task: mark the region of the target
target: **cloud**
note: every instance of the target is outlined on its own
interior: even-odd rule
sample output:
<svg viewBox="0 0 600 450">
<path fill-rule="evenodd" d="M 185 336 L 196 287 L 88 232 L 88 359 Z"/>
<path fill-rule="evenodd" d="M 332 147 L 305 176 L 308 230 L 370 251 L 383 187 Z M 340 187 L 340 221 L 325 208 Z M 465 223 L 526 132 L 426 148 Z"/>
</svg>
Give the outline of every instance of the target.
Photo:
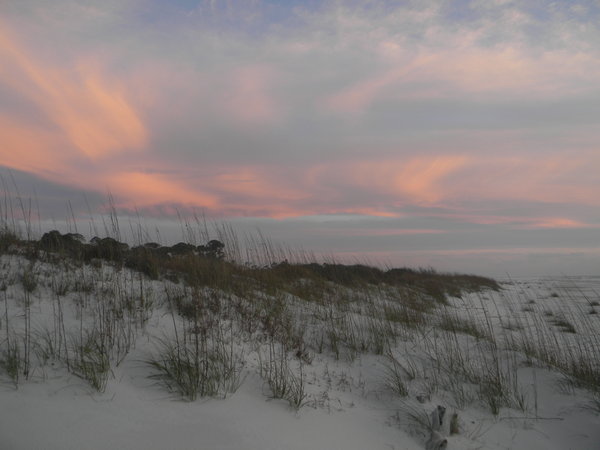
<svg viewBox="0 0 600 450">
<path fill-rule="evenodd" d="M 447 194 L 454 198 L 465 198 L 477 196 L 492 201 L 506 199 L 515 199 L 552 204 L 567 204 L 572 203 L 586 205 L 593 207 L 600 205 L 597 194 L 597 183 L 592 180 L 595 168 L 600 166 L 600 157 L 596 151 L 582 151 L 571 154 L 558 153 L 546 155 L 541 154 L 534 157 L 523 155 L 492 156 L 481 158 L 472 166 L 470 173 L 462 173 L 460 179 L 453 179 Z"/>
<path fill-rule="evenodd" d="M 454 156 L 424 157 L 413 157 L 405 159 L 399 159 L 346 161 L 320 165 L 311 170 L 310 178 L 313 183 L 334 188 L 337 195 L 343 195 L 346 191 L 352 194 L 362 190 L 368 192 L 367 198 L 374 203 L 387 204 L 395 208 L 405 203 L 436 203 L 443 199 L 442 186 L 443 178 L 467 163 L 467 158 L 460 155 Z"/>
<path fill-rule="evenodd" d="M 25 125 L 5 115 L 0 115 L 0 134 L 2 138 L 2 151 L 0 155 L 0 165 L 29 172 L 44 176 L 59 178 L 67 162 L 68 155 L 61 154 L 61 147 L 66 144 L 65 140 L 51 131 L 42 128 Z"/>
<path fill-rule="evenodd" d="M 128 103 L 122 90 L 104 80 L 92 64 L 80 62 L 70 70 L 47 64 L 43 65 L 38 62 L 36 57 L 6 32 L 7 27 L 3 26 L 4 31 L 0 31 L 0 52 L 11 68 L 0 75 L 2 83 L 10 87 L 39 108 L 54 125 L 58 127 L 74 148 L 88 158 L 95 160 L 117 152 L 143 149 L 147 140 L 146 132 L 140 119 L 132 105 Z"/>
<path fill-rule="evenodd" d="M 377 49 L 377 59 L 357 52 L 357 61 L 368 62 L 369 74 L 359 69 L 356 77 L 340 90 L 325 97 L 323 104 L 330 109 L 342 112 L 363 112 L 377 102 L 421 98 L 452 98 L 521 99 L 559 98 L 589 91 L 597 92 L 597 81 L 594 76 L 600 68 L 600 59 L 588 46 L 590 37 L 598 46 L 600 42 L 600 33 L 577 33 L 573 31 L 566 37 L 559 17 L 554 18 L 557 22 L 544 23 L 546 33 L 552 33 L 552 40 L 564 37 L 560 46 L 548 47 L 525 31 L 537 20 L 518 10 L 512 9 L 492 19 L 484 19 L 451 25 L 440 22 L 440 16 L 411 10 L 403 11 L 402 19 L 396 14 L 374 17 L 362 9 L 365 16 L 358 18 L 357 11 L 341 8 L 336 11 L 336 23 L 352 23 L 338 30 L 339 38 L 345 45 Z M 418 42 L 411 42 L 410 34 L 397 33 L 398 27 L 407 26 L 409 30 L 415 27 L 414 22 L 420 26 Z"/>
<path fill-rule="evenodd" d="M 282 112 L 270 91 L 276 83 L 274 71 L 268 67 L 254 66 L 246 66 L 235 70 L 230 77 L 228 92 L 224 97 L 223 106 L 225 114 L 238 120 L 244 124 L 253 125 L 268 124 L 278 120 L 281 116 Z"/>
<path fill-rule="evenodd" d="M 549 218 L 538 221 L 534 221 L 529 227 L 535 229 L 545 228 L 552 229 L 568 229 L 591 228 L 596 228 L 600 227 L 599 225 L 595 227 L 578 221 L 567 218 L 553 217 L 555 218 Z"/>
<path fill-rule="evenodd" d="M 514 2 L 448 2 L 431 4 L 411 0 L 398 5 L 388 2 L 318 2 L 316 6 L 274 7 L 262 2 L 225 7 L 208 1 L 195 5 L 132 1 L 88 4 L 58 0 L 55 7 L 31 0 L 0 7 L 4 17 L 0 33 L 0 105 L 0 132 L 4 138 L 0 164 L 68 185 L 103 192 L 109 188 L 122 208 L 173 206 L 206 208 L 211 214 L 230 216 L 295 217 L 306 215 L 356 214 L 395 219 L 411 211 L 437 208 L 473 224 L 575 229 L 599 222 L 598 216 L 582 210 L 598 208 L 598 147 L 597 118 L 600 34 L 590 11 L 585 14 L 554 6 L 543 13 Z M 526 202 L 521 211 L 503 211 L 504 203 Z M 565 214 L 564 204 L 577 205 Z M 450 217 L 437 211 L 439 221 Z M 430 223 L 424 229 L 439 229 Z"/>
<path fill-rule="evenodd" d="M 137 172 L 119 172 L 106 174 L 104 180 L 109 188 L 119 193 L 121 198 L 118 206 L 135 206 L 144 207 L 169 203 L 175 203 L 181 205 L 191 205 L 196 207 L 213 208 L 217 203 L 216 198 L 208 194 L 193 190 L 173 179 L 160 174 L 152 174 Z"/>
</svg>

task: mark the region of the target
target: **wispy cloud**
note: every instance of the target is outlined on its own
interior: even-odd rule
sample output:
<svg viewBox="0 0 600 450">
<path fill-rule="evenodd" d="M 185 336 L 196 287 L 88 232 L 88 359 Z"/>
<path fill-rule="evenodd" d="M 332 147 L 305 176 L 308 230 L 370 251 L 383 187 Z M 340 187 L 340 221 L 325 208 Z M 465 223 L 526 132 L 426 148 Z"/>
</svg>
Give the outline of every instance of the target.
<svg viewBox="0 0 600 450">
<path fill-rule="evenodd" d="M 223 104 L 224 114 L 252 126 L 267 124 L 280 120 L 283 112 L 270 92 L 277 84 L 276 76 L 273 70 L 267 67 L 255 66 L 246 66 L 235 70 L 230 76 L 228 93 L 224 95 Z"/>
<path fill-rule="evenodd" d="M 103 80 L 99 69 L 84 61 L 73 62 L 75 66 L 70 72 L 51 63 L 41 64 L 31 52 L 8 35 L 4 26 L 0 34 L 0 48 L 3 58 L 10 69 L 2 72 L 1 82 L 15 91 L 24 99 L 37 106 L 71 144 L 73 148 L 92 160 L 98 159 L 117 152 L 143 149 L 147 142 L 147 133 L 139 116 L 125 97 L 124 88 Z"/>
</svg>

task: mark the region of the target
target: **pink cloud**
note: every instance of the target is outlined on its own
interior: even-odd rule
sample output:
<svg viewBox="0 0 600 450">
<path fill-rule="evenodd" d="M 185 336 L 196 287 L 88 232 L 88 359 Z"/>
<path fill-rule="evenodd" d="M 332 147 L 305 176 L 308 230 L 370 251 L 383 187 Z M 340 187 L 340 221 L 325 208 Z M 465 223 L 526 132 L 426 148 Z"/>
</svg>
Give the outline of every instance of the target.
<svg viewBox="0 0 600 450">
<path fill-rule="evenodd" d="M 460 178 L 453 179 L 451 184 L 447 185 L 446 194 L 447 198 L 466 199 L 478 198 L 491 200 L 512 199 L 549 203 L 577 203 L 600 207 L 600 198 L 597 194 L 598 186 L 595 175 L 597 167 L 600 167 L 600 154 L 594 151 L 533 157 L 508 155 L 504 156 L 483 156 L 473 159 L 470 170 L 462 173 Z"/>
<path fill-rule="evenodd" d="M 386 39 L 378 43 L 383 51 L 385 62 L 376 68 L 369 76 L 333 93 L 328 93 L 320 102 L 320 106 L 328 110 L 346 113 L 362 113 L 379 100 L 393 99 L 397 101 L 415 98 L 450 98 L 458 95 L 506 98 L 552 98 L 584 92 L 597 81 L 592 74 L 600 72 L 600 60 L 589 54 L 558 49 L 544 51 L 539 54 L 533 54 L 528 50 L 511 43 L 500 46 L 483 47 L 473 44 L 473 33 L 466 33 L 460 37 L 453 37 L 440 49 L 420 45 L 413 55 L 403 50 L 399 58 L 390 58 L 387 53 L 395 49 L 400 52 L 400 45 Z"/>
<path fill-rule="evenodd" d="M 225 193 L 243 193 L 245 197 L 260 199 L 269 198 L 273 200 L 281 199 L 286 202 L 305 199 L 309 197 L 308 193 L 300 186 L 286 185 L 285 180 L 287 175 L 293 176 L 289 169 L 273 165 L 266 165 L 262 166 L 248 165 L 249 166 L 237 167 L 221 168 L 222 173 L 209 178 L 209 183 Z"/>
<path fill-rule="evenodd" d="M 373 237 L 395 236 L 418 235 L 423 235 L 444 234 L 448 231 L 439 229 L 424 229 L 389 228 L 383 229 L 373 228 L 355 229 L 343 228 L 343 235 L 346 237 L 358 237 L 362 236 Z M 333 235 L 340 234 L 342 230 L 336 230 L 328 231 L 326 230 L 320 233 L 323 235 Z"/>
<path fill-rule="evenodd" d="M 443 200 L 441 190 L 444 177 L 466 164 L 465 157 L 438 157 L 402 160 L 342 162 L 295 168 L 274 165 L 264 166 L 215 166 L 210 170 L 218 175 L 193 179 L 185 175 L 189 169 L 182 167 L 172 167 L 174 175 L 163 175 L 163 182 L 171 181 L 182 190 L 177 192 L 173 186 L 160 188 L 156 194 L 152 189 L 146 191 L 144 186 L 150 186 L 150 180 L 140 174 L 122 173 L 116 177 L 107 177 L 111 186 L 117 186 L 119 191 L 132 200 L 147 204 L 145 200 L 154 198 L 156 203 L 177 199 L 181 203 L 202 206 L 232 215 L 254 215 L 277 218 L 324 214 L 355 214 L 385 217 L 398 217 L 393 204 L 409 203 L 431 204 Z M 356 201 L 352 198 L 357 191 L 371 199 L 384 198 L 374 202 Z M 208 195 L 209 201 L 201 202 L 202 196 L 197 193 Z M 175 183 L 176 177 L 189 181 Z M 156 183 L 154 176 L 151 183 Z"/>
<path fill-rule="evenodd" d="M 36 127 L 26 125 L 0 114 L 0 136 L 2 136 L 2 147 L 0 153 L 0 165 L 14 169 L 35 173 L 52 179 L 58 180 L 64 176 L 64 169 L 70 158 L 77 156 L 61 150 L 69 145 L 62 137 L 50 131 Z"/>
<path fill-rule="evenodd" d="M 252 65 L 239 68 L 231 73 L 222 96 L 218 101 L 222 100 L 222 107 L 225 113 L 242 123 L 252 125 L 270 123 L 277 121 L 282 112 L 273 94 L 273 89 L 277 82 L 277 78 L 274 69 L 265 66 Z"/>
<path fill-rule="evenodd" d="M 171 178 L 160 174 L 151 174 L 133 171 L 105 174 L 103 180 L 111 189 L 119 193 L 121 198 L 119 206 L 139 206 L 143 207 L 172 202 L 176 199 L 178 204 L 209 208 L 217 206 L 217 199 L 212 195 L 191 189 Z"/>
<path fill-rule="evenodd" d="M 71 145 L 89 159 L 96 160 L 119 152 L 143 149 L 147 141 L 147 132 L 138 114 L 125 97 L 124 90 L 115 83 L 111 83 L 102 77 L 98 68 L 91 64 L 78 63 L 76 70 L 69 70 L 43 62 L 8 33 L 6 27 L 0 32 L 0 51 L 11 64 L 11 69 L 0 73 L 0 81 L 9 86 L 36 105 L 57 127 Z"/>
<path fill-rule="evenodd" d="M 400 81 L 403 75 L 405 75 L 410 71 L 406 68 L 402 68 L 393 69 L 380 74 L 376 74 L 371 78 L 360 82 L 335 94 L 328 96 L 324 102 L 325 107 L 331 110 L 352 113 L 357 113 L 362 111 L 373 103 L 381 93 L 381 91 L 394 83 Z"/>
<path fill-rule="evenodd" d="M 359 214 L 387 217 L 398 217 L 402 207 L 410 205 L 435 206 L 457 205 L 464 199 L 482 202 L 498 200 L 517 200 L 521 202 L 552 202 L 563 201 L 595 204 L 599 199 L 590 195 L 594 186 L 585 189 L 577 185 L 558 196 L 562 184 L 555 181 L 560 178 L 576 176 L 584 160 L 561 164 L 561 157 L 554 161 L 550 158 L 547 165 L 514 157 L 477 157 L 461 155 L 439 155 L 390 159 L 342 161 L 293 168 L 282 165 L 215 166 L 209 171 L 219 174 L 195 179 L 185 175 L 190 169 L 180 166 L 170 166 L 176 175 L 165 175 L 164 180 L 174 181 L 179 178 L 189 181 L 175 183 L 182 189 L 189 191 L 189 195 L 182 193 L 171 198 L 187 199 L 194 205 L 194 192 L 210 195 L 211 202 L 199 203 L 227 214 L 238 215 L 255 215 L 278 218 L 320 214 Z M 454 217 L 471 223 L 490 224 L 502 224 L 514 227 L 585 227 L 586 223 L 569 217 L 516 217 L 460 212 Z M 129 192 L 132 199 L 139 195 L 122 183 L 123 192 Z M 131 185 L 145 185 L 140 182 Z"/>
<path fill-rule="evenodd" d="M 512 229 L 572 229 L 599 228 L 600 225 L 595 225 L 576 220 L 566 217 L 555 217 L 539 216 L 535 213 L 531 213 L 529 216 L 517 215 L 510 216 L 506 215 L 482 214 L 463 212 L 456 213 L 438 213 L 437 216 L 456 220 L 461 222 L 484 225 L 502 225 Z"/>
<path fill-rule="evenodd" d="M 337 183 L 336 189 L 342 189 L 346 186 L 351 189 L 362 189 L 370 193 L 375 200 L 377 196 L 396 197 L 398 205 L 404 202 L 431 204 L 441 201 L 445 196 L 443 182 L 444 178 L 468 164 L 469 158 L 462 155 L 413 157 L 393 159 L 363 160 L 320 165 L 311 169 L 309 178 L 317 183 Z"/>
<path fill-rule="evenodd" d="M 201 119 L 183 120 L 191 112 L 207 117 L 215 112 L 228 118 L 224 128 L 233 132 L 253 130 L 253 126 L 278 124 L 286 108 L 275 93 L 286 82 L 273 64 L 240 63 L 234 71 L 185 66 L 179 71 L 164 67 L 161 60 L 137 64 L 132 73 L 116 80 L 95 54 L 73 60 L 68 66 L 49 61 L 27 46 L 3 25 L 0 34 L 0 56 L 7 62 L 0 71 L 0 81 L 41 111 L 47 124 L 33 123 L 17 116 L 0 115 L 0 133 L 3 139 L 0 164 L 77 187 L 112 191 L 126 206 L 180 203 L 235 215 L 260 215 L 274 217 L 341 213 L 396 217 L 400 208 L 407 205 L 430 206 L 454 205 L 465 200 L 489 201 L 500 200 L 555 203 L 564 202 L 600 206 L 596 169 L 600 166 L 600 154 L 596 149 L 530 158 L 517 150 L 504 151 L 512 136 L 498 132 L 489 146 L 499 157 L 483 151 L 441 150 L 437 154 L 406 156 L 410 149 L 398 148 L 396 156 L 383 156 L 364 148 L 362 159 L 328 154 L 328 161 L 293 167 L 284 163 L 250 165 L 214 162 L 198 177 L 194 166 L 203 164 L 202 155 L 183 155 L 178 161 L 166 152 L 150 160 L 151 127 L 144 119 L 155 107 L 170 125 L 192 128 Z M 492 93 L 500 96 L 544 94 L 576 89 L 572 79 L 588 80 L 600 70 L 599 62 L 588 55 L 559 50 L 532 55 L 515 44 L 485 48 L 474 46 L 477 34 L 456 37 L 438 47 L 422 45 L 411 55 L 386 32 L 369 42 L 378 42 L 383 63 L 374 65 L 371 75 L 330 94 L 321 90 L 327 109 L 358 114 L 382 98 L 409 96 L 435 96 Z M 586 224 L 573 218 L 551 217 L 521 222 L 530 227 L 582 227 Z M 514 218 L 470 217 L 477 223 L 510 223 Z M 310 39 L 297 50 L 304 55 L 319 50 Z M 401 91 L 405 83 L 415 83 L 415 93 Z M 182 97 L 182 105 L 172 99 L 173 90 Z M 332 142 L 328 136 L 323 142 L 325 147 Z M 183 145 L 194 145 L 193 137 Z M 148 172 L 138 169 L 142 163 Z M 195 108 L 194 101 L 204 106 Z"/>
<path fill-rule="evenodd" d="M 540 229 L 538 228 L 553 229 L 572 229 L 595 228 L 600 228 L 600 225 L 595 226 L 584 223 L 580 221 L 574 220 L 569 218 L 553 217 L 548 218 L 530 219 L 531 223 L 524 226 L 523 228 Z"/>
</svg>

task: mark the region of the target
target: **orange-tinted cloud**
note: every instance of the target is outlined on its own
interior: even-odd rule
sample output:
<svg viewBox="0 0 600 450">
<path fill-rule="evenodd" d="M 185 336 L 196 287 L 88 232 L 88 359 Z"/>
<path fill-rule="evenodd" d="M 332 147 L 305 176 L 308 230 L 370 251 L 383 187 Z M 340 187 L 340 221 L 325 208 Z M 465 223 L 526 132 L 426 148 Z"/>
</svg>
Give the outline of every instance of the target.
<svg viewBox="0 0 600 450">
<path fill-rule="evenodd" d="M 381 93 L 382 90 L 399 81 L 406 77 L 410 74 L 411 67 L 401 67 L 389 70 L 381 74 L 376 74 L 371 78 L 360 82 L 335 94 L 327 97 L 324 102 L 326 107 L 333 110 L 355 113 L 359 112 L 370 106 Z"/>
<path fill-rule="evenodd" d="M 507 215 L 481 214 L 465 212 L 461 213 L 441 213 L 437 215 L 458 222 L 482 225 L 501 225 L 511 229 L 575 229 L 596 228 L 600 227 L 600 225 L 595 225 L 578 220 L 565 217 L 548 217 L 539 213 L 531 213 L 527 215 L 515 215 L 509 216 Z"/>
<path fill-rule="evenodd" d="M 217 175 L 198 180 L 193 185 L 187 184 L 188 189 L 211 193 L 218 198 L 215 207 L 236 215 L 258 215 L 278 218 L 305 215 L 345 213 L 389 217 L 399 217 L 403 206 L 444 206 L 449 203 L 458 204 L 464 199 L 480 201 L 558 202 L 564 201 L 594 205 L 600 200 L 592 195 L 595 185 L 583 186 L 575 181 L 584 163 L 593 166 L 595 159 L 582 157 L 576 163 L 572 157 L 549 158 L 547 164 L 511 156 L 503 157 L 470 156 L 457 154 L 399 158 L 340 161 L 292 168 L 276 164 L 230 167 L 215 167 Z M 536 227 L 585 227 L 585 222 L 566 217 L 521 217 L 499 216 L 489 212 L 484 215 L 464 214 L 456 216 L 472 223 Z M 184 174 L 186 168 L 178 168 Z"/>
<path fill-rule="evenodd" d="M 351 228 L 328 230 L 321 233 L 324 235 L 338 235 L 342 234 L 346 237 L 384 237 L 395 236 L 418 235 L 423 235 L 444 234 L 448 232 L 442 229 L 412 228 L 403 228 L 388 228 L 384 229 L 374 228 L 365 228 L 355 229 Z"/>
<path fill-rule="evenodd" d="M 236 70 L 231 74 L 227 88 L 227 92 L 223 94 L 222 103 L 224 112 L 239 122 L 250 125 L 269 123 L 277 120 L 281 113 L 281 109 L 275 100 L 271 92 L 272 88 L 275 83 L 275 75 L 273 70 L 267 67 L 257 66 L 246 66 Z"/>
<path fill-rule="evenodd" d="M 0 82 L 9 86 L 34 105 L 58 128 L 57 132 L 63 135 L 74 148 L 92 160 L 97 160 L 117 153 L 143 149 L 147 141 L 147 132 L 135 108 L 128 102 L 121 88 L 116 84 L 103 79 L 99 69 L 91 63 L 85 64 L 80 62 L 69 69 L 49 63 L 45 63 L 10 34 L 6 25 L 2 23 L 0 29 L 0 54 L 11 69 L 0 72 Z"/>
<path fill-rule="evenodd" d="M 287 202 L 309 198 L 310 194 L 300 186 L 286 185 L 284 181 L 287 170 L 275 165 L 232 167 L 227 169 L 222 173 L 211 178 L 211 183 L 221 191 L 226 192 L 241 194 L 250 198 L 280 200 Z"/>
<path fill-rule="evenodd" d="M 388 200 L 390 196 L 396 197 L 399 204 L 404 202 L 417 203 L 435 203 L 444 199 L 445 188 L 443 182 L 444 178 L 468 164 L 469 158 L 462 155 L 415 157 L 374 160 L 365 159 L 360 161 L 344 162 L 317 166 L 311 172 L 310 179 L 318 183 L 328 183 L 335 182 L 339 183 L 338 189 L 345 186 L 349 189 L 362 189 L 371 194 L 372 198 L 376 201 L 378 195 L 383 196 Z"/>
<path fill-rule="evenodd" d="M 449 198 L 476 199 L 474 198 L 486 199 L 490 201 L 515 199 L 520 201 L 539 202 L 552 204 L 573 203 L 600 206 L 600 200 L 596 175 L 597 169 L 600 165 L 600 153 L 593 151 L 581 152 L 534 157 L 522 156 L 483 156 L 473 159 L 469 170 L 446 186 L 446 194 Z"/>
<path fill-rule="evenodd" d="M 600 60 L 590 55 L 562 50 L 547 51 L 540 55 L 533 55 L 515 45 L 486 48 L 472 45 L 470 37 L 452 43 L 441 50 L 422 48 L 417 55 L 386 65 L 363 79 L 359 80 L 335 93 L 326 95 L 321 103 L 328 109 L 345 113 L 363 112 L 379 100 L 390 100 L 441 98 L 460 96 L 486 96 L 493 98 L 497 96 L 519 98 L 551 98 L 555 96 L 581 92 L 587 88 L 586 82 L 579 85 L 572 82 L 576 79 L 590 80 L 590 74 L 600 71 Z M 390 42 L 384 42 L 385 46 L 390 47 Z"/>
<path fill-rule="evenodd" d="M 0 165 L 10 168 L 53 177 L 57 180 L 63 172 L 68 160 L 69 154 L 61 153 L 60 149 L 68 143 L 58 135 L 50 131 L 37 127 L 28 126 L 4 115 L 0 115 L 0 135 L 2 139 L 0 154 Z"/>
<path fill-rule="evenodd" d="M 0 84 L 13 90 L 35 113 L 35 119 L 0 108 L 1 164 L 79 188 L 111 191 L 123 206 L 150 207 L 157 203 L 192 205 L 232 215 L 255 215 L 275 217 L 339 213 L 397 217 L 404 206 L 452 206 L 465 200 L 478 202 L 511 201 L 600 205 L 596 170 L 600 165 L 598 150 L 567 149 L 553 156 L 539 152 L 541 140 L 534 143 L 539 153 L 536 157 L 528 156 L 529 149 L 504 151 L 514 137 L 497 131 L 487 148 L 447 148 L 434 127 L 415 130 L 427 151 L 413 150 L 393 126 L 385 125 L 380 142 L 371 127 L 373 116 L 363 123 L 358 116 L 356 132 L 328 113 L 326 125 L 319 123 L 319 98 L 323 98 L 330 111 L 363 112 L 381 99 L 463 96 L 494 93 L 496 99 L 535 92 L 546 95 L 557 89 L 563 95 L 577 89 L 572 80 L 593 72 L 599 63 L 585 54 L 556 49 L 530 56 L 527 48 L 509 44 L 484 46 L 473 44 L 480 36 L 474 34 L 444 39 L 425 40 L 412 51 L 385 28 L 369 35 L 366 47 L 379 48 L 383 62 L 373 65 L 370 74 L 359 80 L 350 69 L 338 84 L 336 56 L 327 52 L 315 55 L 325 68 L 284 58 L 290 45 L 307 61 L 323 47 L 307 36 L 307 45 L 286 41 L 279 46 L 269 43 L 276 57 L 260 59 L 242 55 L 244 46 L 233 43 L 240 61 L 212 60 L 205 65 L 201 57 L 189 64 L 177 59 L 141 58 L 118 80 L 93 50 L 83 58 L 53 60 L 20 38 L 16 28 L 0 23 Z M 539 227 L 584 227 L 585 221 L 548 212 L 544 219 L 501 219 L 508 225 Z M 344 144 L 356 136 L 368 144 L 349 160 Z M 246 137 L 258 155 L 255 164 L 238 163 L 236 157 L 246 151 Z M 297 166 L 285 162 L 290 151 L 313 153 Z M 173 148 L 159 148 L 150 138 L 150 130 L 158 135 L 165 121 L 167 132 L 159 137 Z M 362 74 L 369 59 L 351 49 L 344 57 L 358 56 L 356 66 Z M 475 223 L 500 223 L 496 214 L 470 216 Z M 467 127 L 453 132 L 470 135 L 478 132 Z M 285 106 L 273 93 L 285 90 Z M 219 155 L 221 141 L 227 141 L 226 156 Z M 307 145 L 297 144 L 314 131 Z M 255 125 L 286 125 L 275 129 Z M 254 154 L 244 155 L 244 161 L 253 161 Z M 215 130 L 214 139 L 201 140 Z M 360 26 L 371 26 L 355 16 Z M 302 65 L 306 72 L 293 73 Z M 279 161 L 272 164 L 257 161 Z"/>
<path fill-rule="evenodd" d="M 110 189 L 118 192 L 125 202 L 134 204 L 129 206 L 138 205 L 142 207 L 165 203 L 172 203 L 209 208 L 217 207 L 217 200 L 214 196 L 191 189 L 174 180 L 159 174 L 150 174 L 138 172 L 119 172 L 112 174 L 106 174 L 105 181 Z"/>
<path fill-rule="evenodd" d="M 594 226 L 575 220 L 569 218 L 553 217 L 548 218 L 544 218 L 534 219 L 536 218 L 530 220 L 531 223 L 524 226 L 524 228 L 528 228 L 537 229 L 541 228 L 550 229 L 571 229 L 594 228 Z"/>
<path fill-rule="evenodd" d="M 118 89 L 101 80 L 97 73 L 92 70 L 81 68 L 83 81 L 79 92 L 73 94 L 75 98 L 66 99 L 62 114 L 57 117 L 57 122 L 62 125 L 76 147 L 80 149 L 91 159 L 97 159 L 119 152 L 137 150 L 143 150 L 147 142 L 147 132 L 138 114 Z"/>
</svg>

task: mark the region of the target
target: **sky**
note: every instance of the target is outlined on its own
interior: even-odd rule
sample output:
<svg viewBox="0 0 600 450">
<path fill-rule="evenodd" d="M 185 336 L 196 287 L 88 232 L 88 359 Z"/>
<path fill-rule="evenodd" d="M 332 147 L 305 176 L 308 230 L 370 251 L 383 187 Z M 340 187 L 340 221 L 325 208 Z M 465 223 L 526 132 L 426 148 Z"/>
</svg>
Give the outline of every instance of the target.
<svg viewBox="0 0 600 450">
<path fill-rule="evenodd" d="M 34 196 L 43 224 L 54 225 L 68 216 L 83 223 L 106 206 L 108 192 L 121 216 L 140 218 L 151 227 L 177 230 L 182 217 L 198 214 L 248 230 L 258 229 L 276 241 L 345 260 L 397 266 L 416 266 L 497 276 L 600 274 L 600 1 L 488 0 L 400 1 L 151 0 L 6 0 L 0 3 L 0 165 L 5 196 Z"/>
</svg>

